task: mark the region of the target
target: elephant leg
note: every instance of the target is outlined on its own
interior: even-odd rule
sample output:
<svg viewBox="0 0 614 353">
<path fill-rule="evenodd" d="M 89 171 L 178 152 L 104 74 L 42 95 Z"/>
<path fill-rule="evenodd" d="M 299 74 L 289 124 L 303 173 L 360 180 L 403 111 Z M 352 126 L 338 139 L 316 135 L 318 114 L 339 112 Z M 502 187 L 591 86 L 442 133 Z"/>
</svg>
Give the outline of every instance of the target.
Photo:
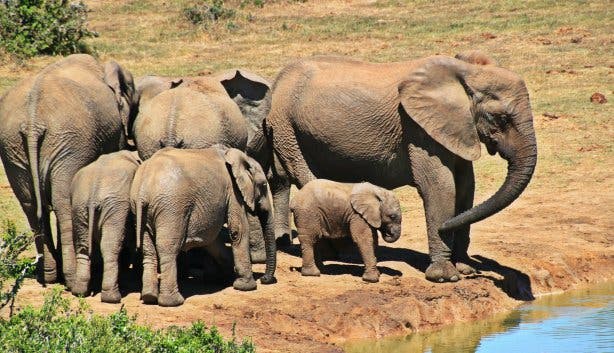
<svg viewBox="0 0 614 353">
<path fill-rule="evenodd" d="M 247 215 L 249 226 L 249 237 L 250 255 L 252 263 L 265 263 L 266 259 L 266 255 L 263 230 L 260 224 L 258 217 L 254 214 L 248 213 Z"/>
<path fill-rule="evenodd" d="M 269 177 L 269 183 L 272 195 L 274 210 L 274 221 L 275 237 L 282 243 L 291 244 L 291 235 L 289 211 L 290 191 L 290 184 L 281 165 L 274 155 L 275 167 L 275 173 Z"/>
<path fill-rule="evenodd" d="M 380 273 L 377 267 L 377 261 L 374 248 L 375 247 L 374 240 L 376 239 L 377 233 L 372 230 L 368 224 L 361 219 L 356 219 L 351 221 L 350 226 L 350 230 L 351 236 L 358 248 L 365 265 L 365 271 L 362 277 L 363 281 L 373 283 L 379 281 Z"/>
<path fill-rule="evenodd" d="M 431 263 L 425 272 L 426 279 L 437 282 L 454 281 L 460 280 L 460 274 L 451 261 L 451 250 L 453 246 L 453 232 L 439 233 L 439 229 L 444 222 L 455 215 L 455 190 L 454 177 L 451 169 L 440 160 L 445 157 L 435 154 L 429 156 L 427 150 L 417 148 L 410 151 L 413 160 L 412 169 L 418 192 L 423 201 L 425 211 L 429 248 Z"/>
<path fill-rule="evenodd" d="M 315 262 L 314 248 L 317 241 L 317 237 L 310 232 L 304 229 L 297 229 L 298 236 L 301 248 L 302 257 L 302 261 L 301 274 L 304 276 L 320 276 L 321 273 L 317 266 Z"/>
<path fill-rule="evenodd" d="M 463 160 L 457 170 L 455 175 L 456 195 L 456 215 L 457 215 L 473 207 L 475 183 L 474 173 L 472 163 Z M 467 275 L 477 272 L 470 264 L 471 260 L 468 254 L 468 249 L 470 241 L 470 225 L 467 225 L 454 231 L 454 245 L 452 253 L 452 259 L 458 271 L 463 275 Z"/>
<path fill-rule="evenodd" d="M 257 285 L 253 277 L 252 268 L 249 251 L 249 237 L 247 232 L 249 225 L 242 205 L 236 200 L 230 204 L 228 219 L 228 225 L 232 246 L 235 273 L 237 277 L 233 283 L 233 287 L 238 290 L 246 291 L 256 289 Z"/>
<path fill-rule="evenodd" d="M 90 239 L 89 236 L 96 237 L 96 232 L 95 215 L 88 213 L 87 205 L 73 205 L 72 214 L 73 233 L 75 236 L 76 264 L 74 282 L 71 291 L 74 295 L 88 295 L 90 286 L 91 274 L 91 264 L 92 248 L 94 239 Z M 90 216 L 95 217 L 91 221 L 94 229 L 89 230 Z"/>
<path fill-rule="evenodd" d="M 153 304 L 157 303 L 159 291 L 158 270 L 158 255 L 153 240 L 153 233 L 148 225 L 143 231 L 142 252 L 142 258 L 143 256 L 142 265 L 143 269 L 141 298 L 145 304 Z"/>
<path fill-rule="evenodd" d="M 184 303 L 184 297 L 180 294 L 178 284 L 178 265 L 177 260 L 181 247 L 185 229 L 180 222 L 167 222 L 160 222 L 156 226 L 156 248 L 158 252 L 160 268 L 160 290 L 158 300 L 158 305 L 163 306 L 178 306 Z M 180 217 L 182 220 L 188 217 Z"/>
<path fill-rule="evenodd" d="M 113 214 L 106 218 L 104 223 L 101 228 L 100 246 L 103 263 L 103 270 L 101 294 L 101 301 L 109 303 L 119 303 L 121 299 L 118 283 L 119 265 L 119 257 L 125 237 L 125 228 L 128 209 L 122 210 L 113 210 Z"/>
<path fill-rule="evenodd" d="M 69 190 L 71 178 L 62 176 L 53 179 L 51 184 L 52 194 L 51 193 L 53 208 L 57 219 L 58 229 L 58 247 L 61 254 L 62 271 L 68 289 L 72 288 L 75 272 L 76 263 L 72 224 L 72 220 L 70 200 Z"/>
</svg>

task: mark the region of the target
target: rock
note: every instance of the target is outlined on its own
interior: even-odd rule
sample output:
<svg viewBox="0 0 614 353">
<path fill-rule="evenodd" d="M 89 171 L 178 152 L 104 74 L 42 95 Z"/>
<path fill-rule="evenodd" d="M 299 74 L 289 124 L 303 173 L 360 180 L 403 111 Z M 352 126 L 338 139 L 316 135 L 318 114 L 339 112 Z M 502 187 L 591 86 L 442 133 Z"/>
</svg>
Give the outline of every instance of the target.
<svg viewBox="0 0 614 353">
<path fill-rule="evenodd" d="M 592 103 L 603 104 L 607 102 L 607 100 L 605 96 L 602 93 L 596 92 L 590 97 L 590 100 Z"/>
</svg>

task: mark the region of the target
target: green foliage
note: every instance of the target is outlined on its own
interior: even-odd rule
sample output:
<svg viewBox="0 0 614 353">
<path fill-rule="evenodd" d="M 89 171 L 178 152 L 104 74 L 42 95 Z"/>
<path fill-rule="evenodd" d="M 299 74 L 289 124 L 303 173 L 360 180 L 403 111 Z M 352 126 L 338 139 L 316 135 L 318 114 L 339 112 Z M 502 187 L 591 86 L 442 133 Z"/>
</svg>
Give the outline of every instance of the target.
<svg viewBox="0 0 614 353">
<path fill-rule="evenodd" d="M 43 54 L 54 55 L 64 55 L 79 52 L 87 52 L 87 48 L 81 40 L 85 38 L 97 36 L 96 32 L 88 30 L 86 26 L 88 8 L 82 1 L 71 3 L 66 0 L 7 0 L 0 2 L 0 48 L 21 58 L 25 58 Z"/>
<path fill-rule="evenodd" d="M 209 1 L 203 1 L 199 4 L 185 8 L 184 11 L 184 16 L 193 24 L 208 28 L 210 24 L 219 20 L 230 19 L 236 16 L 236 10 L 226 7 L 223 0 L 211 0 Z"/>
<path fill-rule="evenodd" d="M 32 242 L 32 237 L 25 234 L 17 233 L 15 223 L 6 221 L 6 229 L 0 236 L 0 309 L 4 307 L 10 303 L 12 312 L 12 305 L 15 297 L 24 279 L 34 273 L 36 266 L 36 260 L 28 258 L 18 258 L 28 247 Z"/>
<path fill-rule="evenodd" d="M 62 297 L 63 288 L 58 286 L 46 295 L 42 308 L 38 309 L 27 307 L 7 320 L 0 319 L 0 351 L 5 352 L 106 352 L 121 353 L 125 352 L 178 353 L 204 352 L 219 353 L 248 353 L 255 352 L 255 347 L 248 341 L 237 343 L 234 336 L 228 341 L 223 338 L 215 327 L 207 328 L 202 322 L 197 322 L 186 328 L 173 327 L 163 330 L 155 330 L 136 324 L 134 316 L 129 316 L 123 307 L 118 312 L 106 317 L 91 313 L 82 299 L 76 309 L 70 299 Z"/>
</svg>

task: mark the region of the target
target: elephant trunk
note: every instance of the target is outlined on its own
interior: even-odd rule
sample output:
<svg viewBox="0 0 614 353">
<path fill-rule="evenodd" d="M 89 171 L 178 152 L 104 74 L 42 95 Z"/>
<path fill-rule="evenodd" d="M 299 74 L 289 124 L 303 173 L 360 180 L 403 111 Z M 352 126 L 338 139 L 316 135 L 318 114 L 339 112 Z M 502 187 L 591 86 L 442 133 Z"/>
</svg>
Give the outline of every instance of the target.
<svg viewBox="0 0 614 353">
<path fill-rule="evenodd" d="M 271 284 L 276 282 L 274 275 L 276 267 L 276 245 L 274 227 L 274 217 L 270 205 L 270 200 L 269 202 L 269 206 L 267 211 L 260 212 L 258 216 L 262 227 L 264 237 L 266 257 L 266 267 L 264 276 L 259 280 L 264 284 Z"/>
<path fill-rule="evenodd" d="M 516 134 L 520 143 L 515 145 L 500 146 L 499 151 L 502 156 L 508 160 L 508 172 L 505 181 L 496 193 L 481 204 L 470 209 L 446 221 L 439 230 L 441 232 L 451 231 L 470 224 L 484 219 L 500 211 L 512 203 L 524 190 L 532 178 L 536 164 L 537 158 L 537 148 L 534 130 L 532 123 L 532 119 L 527 119 L 518 125 Z"/>
</svg>

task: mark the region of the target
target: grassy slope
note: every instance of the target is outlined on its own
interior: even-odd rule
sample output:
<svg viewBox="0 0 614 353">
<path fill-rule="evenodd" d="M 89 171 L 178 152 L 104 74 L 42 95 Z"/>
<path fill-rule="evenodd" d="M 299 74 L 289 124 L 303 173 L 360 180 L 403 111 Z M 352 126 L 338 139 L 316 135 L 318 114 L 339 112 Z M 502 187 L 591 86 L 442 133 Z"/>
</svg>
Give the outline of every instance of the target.
<svg viewBox="0 0 614 353">
<path fill-rule="evenodd" d="M 100 33 L 100 37 L 88 41 L 102 60 L 115 59 L 137 75 L 152 73 L 172 75 L 194 74 L 234 67 L 245 67 L 271 77 L 286 63 L 294 58 L 317 54 L 342 54 L 379 62 L 403 60 L 437 54 L 451 55 L 467 49 L 482 49 L 496 59 L 500 65 L 518 72 L 525 78 L 532 98 L 540 152 L 537 174 L 530 188 L 539 193 L 564 192 L 569 181 L 582 170 L 581 177 L 590 178 L 590 187 L 604 187 L 614 168 L 613 156 L 614 134 L 611 121 L 613 115 L 612 102 L 601 105 L 589 103 L 591 93 L 600 92 L 613 101 L 614 20 L 607 1 L 499 1 L 491 5 L 478 0 L 460 1 L 310 1 L 303 3 L 287 0 L 268 2 L 264 8 L 248 7 L 241 9 L 232 21 L 239 29 L 228 30 L 227 22 L 216 24 L 208 32 L 195 28 L 182 17 L 181 10 L 191 1 L 179 0 L 144 0 L 122 1 L 86 1 L 94 11 L 90 13 L 90 27 Z M 505 164 L 497 157 L 484 156 L 476 165 L 478 184 L 478 199 L 482 199 L 497 187 L 505 174 Z M 0 93 L 22 77 L 32 74 L 57 57 L 34 58 L 22 66 L 0 59 Z M 20 228 L 26 228 L 22 213 L 8 186 L 4 174 L 0 170 L 0 218 L 18 219 Z M 414 192 L 406 188 L 400 191 L 405 209 L 415 214 L 421 209 Z M 556 119 L 544 117 L 545 112 L 556 115 Z"/>
</svg>

